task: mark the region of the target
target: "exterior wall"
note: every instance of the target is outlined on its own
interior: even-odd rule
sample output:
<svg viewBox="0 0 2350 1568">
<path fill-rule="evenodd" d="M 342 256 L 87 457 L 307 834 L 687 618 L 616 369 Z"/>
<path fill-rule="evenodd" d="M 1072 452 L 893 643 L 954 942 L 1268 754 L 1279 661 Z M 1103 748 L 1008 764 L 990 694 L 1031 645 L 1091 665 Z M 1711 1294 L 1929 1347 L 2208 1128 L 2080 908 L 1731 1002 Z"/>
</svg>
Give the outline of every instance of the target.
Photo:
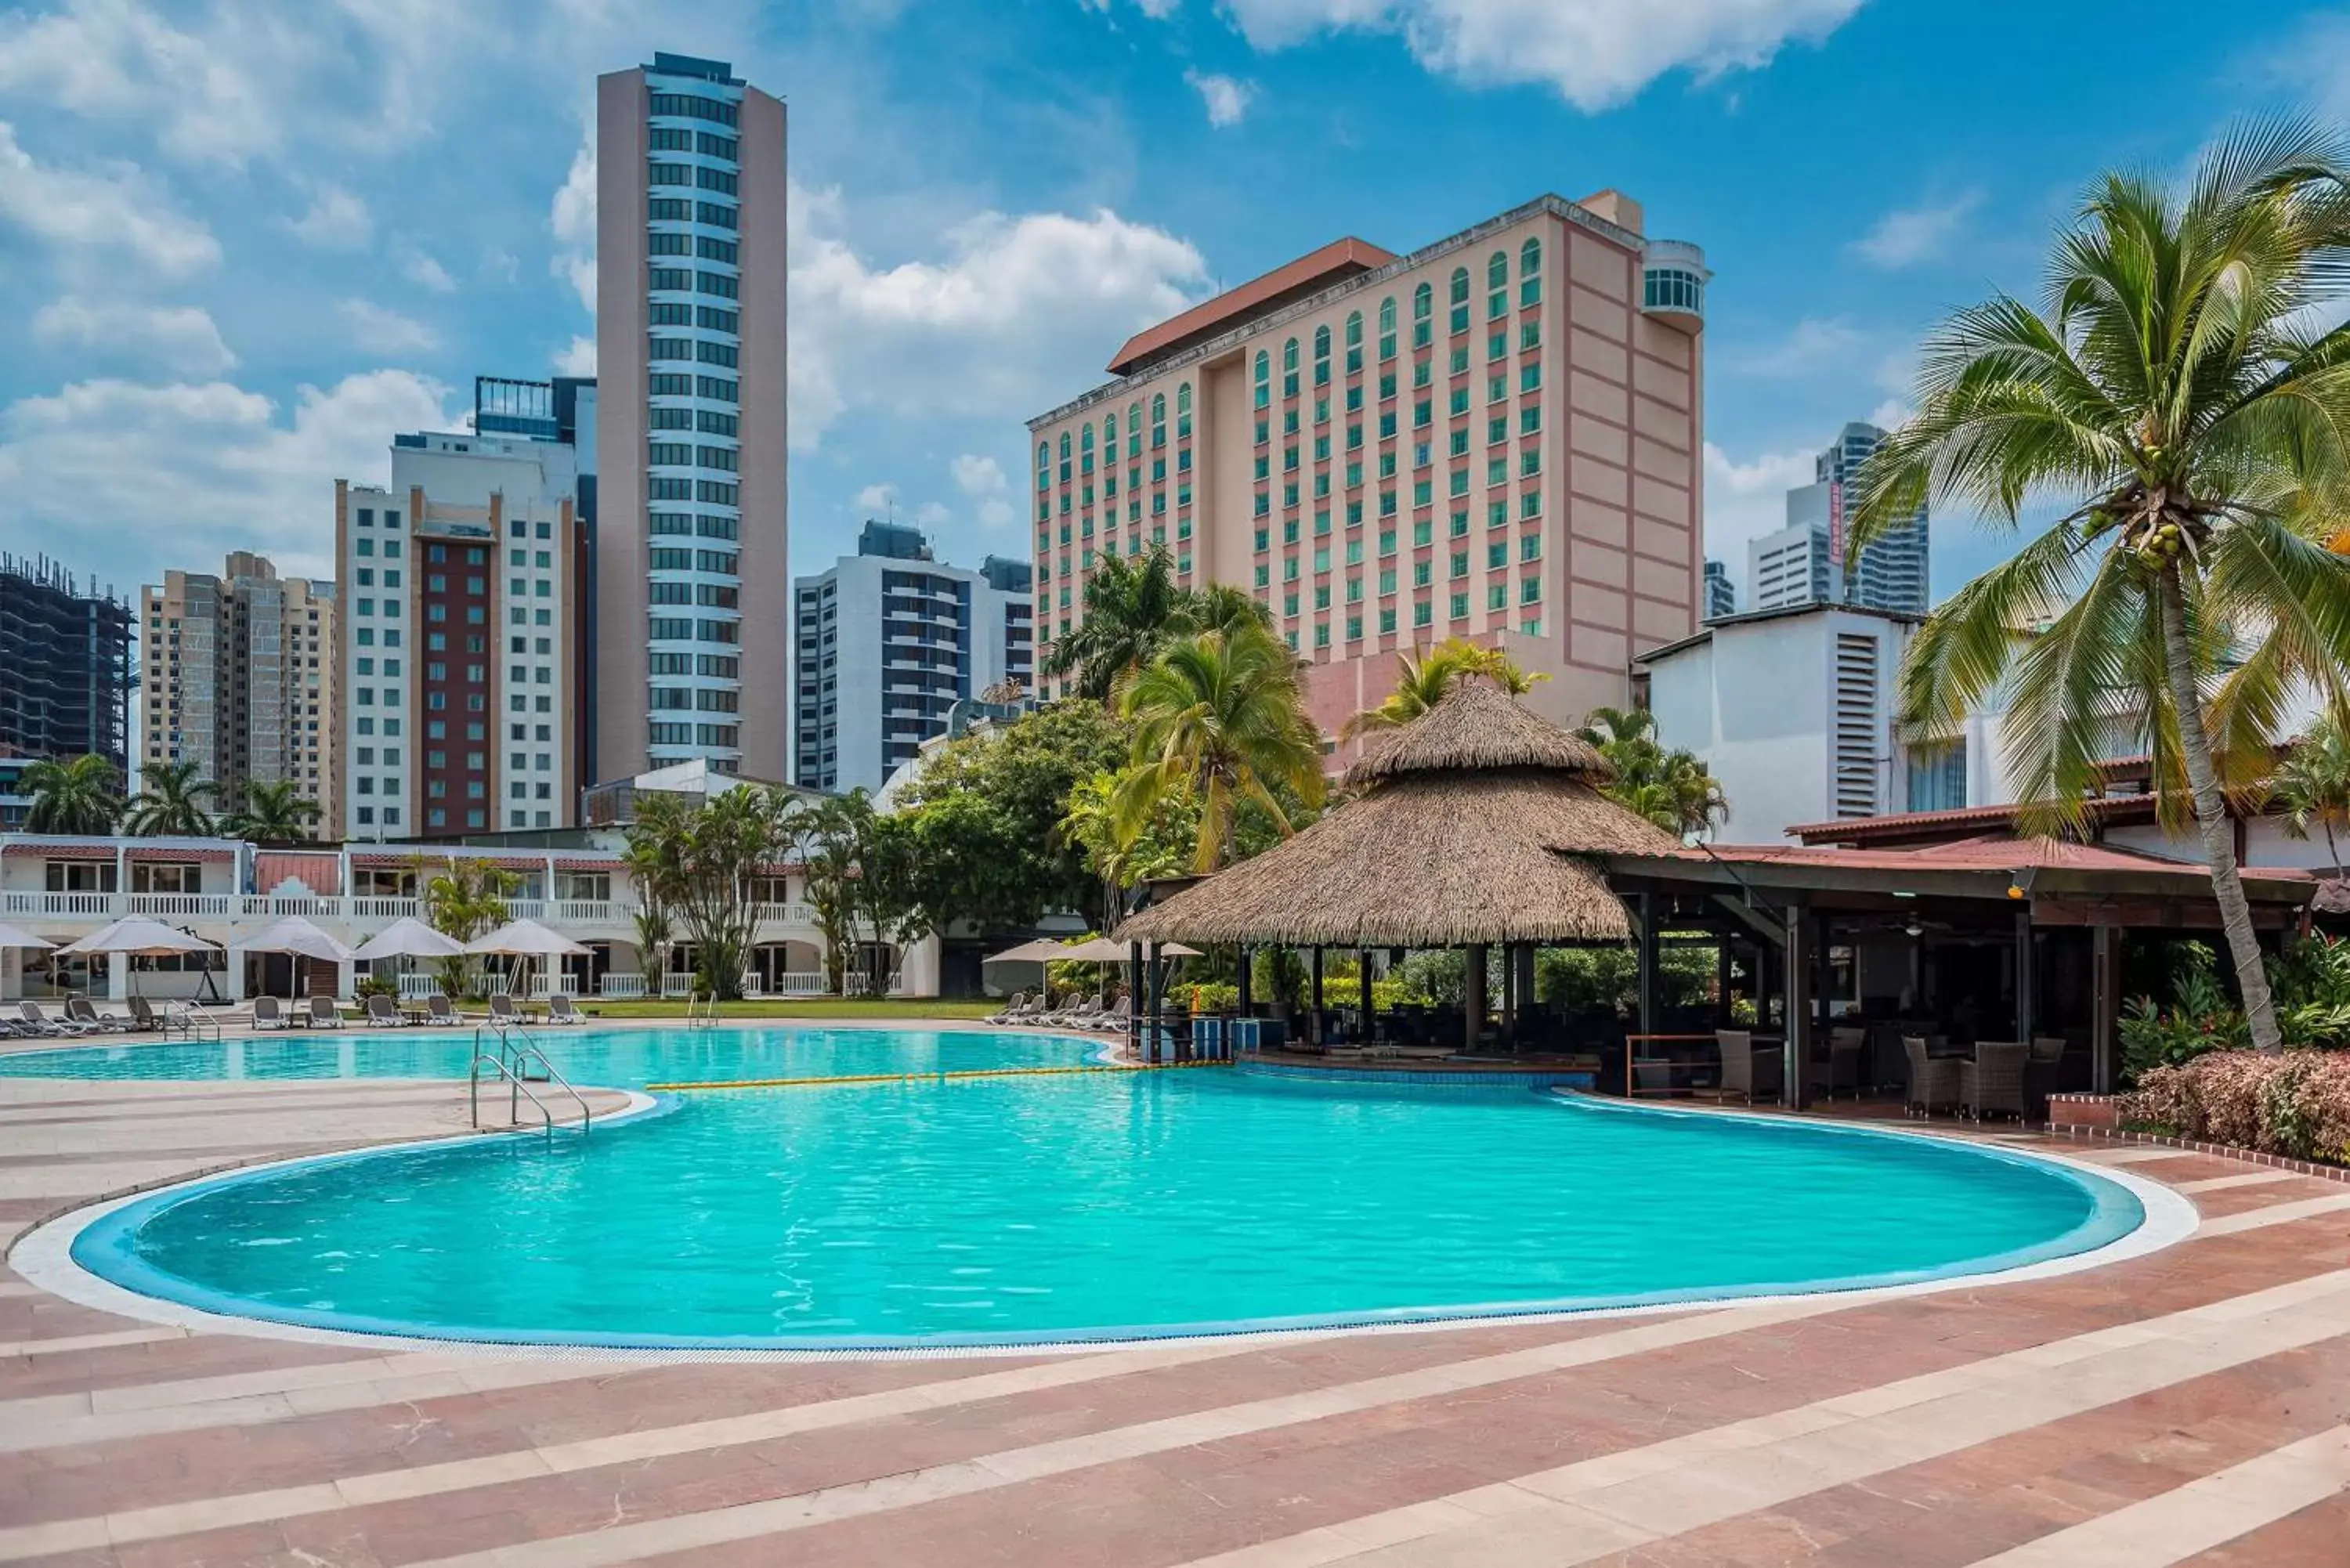
<svg viewBox="0 0 2350 1568">
<path fill-rule="evenodd" d="M 131 720 L 140 675 L 131 659 L 134 607 L 95 589 L 84 595 L 73 576 L 45 559 L 27 559 L 0 551 L 0 755 L 43 758 L 100 754 L 125 772 L 130 768 Z"/>
<path fill-rule="evenodd" d="M 600 77 L 598 90 L 598 197 L 596 774 L 608 779 L 699 756 L 754 776 L 782 777 L 787 766 L 791 586 L 787 558 L 785 122 L 781 102 L 733 78 L 724 65 L 657 55 L 654 65 Z M 719 104 L 718 117 L 654 112 L 656 94 Z M 694 185 L 651 184 L 655 163 L 687 170 Z M 654 566 L 654 547 L 691 549 L 691 566 Z M 652 358 L 657 339 L 694 356 Z"/>
<path fill-rule="evenodd" d="M 1721 783 L 1731 811 L 1714 836 L 1724 843 L 1780 843 L 1790 826 L 1830 820 L 1841 815 L 1880 815 L 1906 808 L 1906 757 L 1893 742 L 1893 687 L 1912 622 L 1832 609 L 1717 623 L 1698 638 L 1641 659 L 1648 674 L 1648 701 L 1660 743 L 1694 752 Z M 1851 779 L 1839 790 L 1837 638 L 1868 639 L 1874 649 L 1875 685 L 1851 717 L 1862 732 L 1869 811 L 1855 813 Z"/>
<path fill-rule="evenodd" d="M 1800 522 L 1749 543 L 1749 610 L 1762 611 L 1832 601 L 1835 589 L 1825 528 L 1806 522 Z M 1820 486 L 1791 493 L 1791 510 L 1796 497 Z"/>
<path fill-rule="evenodd" d="M 1039 641 L 1073 628 L 1100 554 L 1131 555 L 1164 544 L 1187 585 L 1223 581 L 1253 589 L 1309 665 L 1309 703 L 1328 727 L 1391 688 L 1393 655 L 1456 635 L 1489 640 L 1506 632 L 1534 666 L 1554 676 L 1546 698 L 1569 713 L 1626 701 L 1631 649 L 1686 636 L 1699 624 L 1702 351 L 1693 313 L 1669 317 L 1643 308 L 1644 240 L 1592 212 L 1549 197 L 1263 316 L 1032 421 L 1031 515 L 1036 533 Z M 1394 354 L 1382 354 L 1382 302 L 1394 304 Z M 1349 323 L 1359 319 L 1360 368 L 1349 369 Z M 1610 209 L 1637 223 L 1628 202 Z"/>
</svg>

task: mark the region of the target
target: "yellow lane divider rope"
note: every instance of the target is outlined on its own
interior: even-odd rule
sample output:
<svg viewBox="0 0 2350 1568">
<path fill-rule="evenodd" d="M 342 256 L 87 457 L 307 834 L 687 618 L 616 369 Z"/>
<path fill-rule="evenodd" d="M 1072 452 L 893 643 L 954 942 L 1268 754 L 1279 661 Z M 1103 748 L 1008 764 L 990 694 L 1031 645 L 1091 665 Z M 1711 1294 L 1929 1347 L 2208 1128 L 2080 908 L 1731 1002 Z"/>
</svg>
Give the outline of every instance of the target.
<svg viewBox="0 0 2350 1568">
<path fill-rule="evenodd" d="M 649 1084 L 646 1088 L 653 1092 L 669 1092 L 803 1087 L 999 1078 L 1015 1076 L 1134 1073 L 1199 1067 L 1228 1066 L 1232 1064 L 1219 1060 L 1159 1064 L 1032 1066 L 929 1073 L 899 1073 Z"/>
</svg>

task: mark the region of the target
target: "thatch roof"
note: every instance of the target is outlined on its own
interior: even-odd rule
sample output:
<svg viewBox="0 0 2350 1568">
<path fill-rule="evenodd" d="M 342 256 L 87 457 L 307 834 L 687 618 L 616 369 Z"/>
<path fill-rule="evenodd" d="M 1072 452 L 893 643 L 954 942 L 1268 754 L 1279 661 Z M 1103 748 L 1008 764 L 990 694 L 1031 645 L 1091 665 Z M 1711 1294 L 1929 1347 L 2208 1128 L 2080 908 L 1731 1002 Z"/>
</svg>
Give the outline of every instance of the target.
<svg viewBox="0 0 2350 1568">
<path fill-rule="evenodd" d="M 1379 947 L 1437 947 L 1501 942 L 1623 940 L 1630 934 L 1626 911 L 1587 855 L 1657 853 L 1679 846 L 1678 838 L 1602 796 L 1586 781 L 1605 769 L 1595 749 L 1525 710 L 1489 684 L 1464 680 L 1429 713 L 1400 730 L 1348 776 L 1369 784 L 1368 791 L 1274 848 L 1200 882 L 1120 925 L 1116 940 Z"/>
<path fill-rule="evenodd" d="M 1418 773 L 1447 773 L 1522 767 L 1578 774 L 1596 781 L 1612 777 L 1612 769 L 1596 747 L 1533 712 L 1490 681 L 1474 678 L 1459 680 L 1435 706 L 1421 716 L 1374 742 L 1347 773 L 1345 782 L 1352 786 Z"/>
</svg>

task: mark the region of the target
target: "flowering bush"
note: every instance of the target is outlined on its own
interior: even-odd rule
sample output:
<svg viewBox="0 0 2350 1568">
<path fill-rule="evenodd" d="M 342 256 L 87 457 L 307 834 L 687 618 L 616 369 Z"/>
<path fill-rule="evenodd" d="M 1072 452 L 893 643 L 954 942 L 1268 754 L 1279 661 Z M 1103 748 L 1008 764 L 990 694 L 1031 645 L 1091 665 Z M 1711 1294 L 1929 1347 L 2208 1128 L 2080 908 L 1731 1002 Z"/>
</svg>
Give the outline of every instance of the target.
<svg viewBox="0 0 2350 1568">
<path fill-rule="evenodd" d="M 2178 1065 L 2154 1067 L 2143 1073 L 2135 1090 L 2122 1096 L 2119 1110 L 2125 1122 L 2155 1125 L 2187 1138 L 2232 1145 L 2293 1158 L 2350 1163 L 2350 1054 L 2295 1050 L 2274 1055 L 2224 1049 Z"/>
</svg>

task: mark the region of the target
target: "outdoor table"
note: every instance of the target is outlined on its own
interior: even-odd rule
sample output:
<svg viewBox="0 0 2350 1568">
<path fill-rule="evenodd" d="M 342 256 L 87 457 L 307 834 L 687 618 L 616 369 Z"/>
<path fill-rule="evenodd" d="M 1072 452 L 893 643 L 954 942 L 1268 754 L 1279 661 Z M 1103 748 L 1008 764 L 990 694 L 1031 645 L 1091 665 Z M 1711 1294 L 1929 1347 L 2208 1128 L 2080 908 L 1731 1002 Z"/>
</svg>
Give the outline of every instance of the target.
<svg viewBox="0 0 2350 1568">
<path fill-rule="evenodd" d="M 404 1023 L 411 1026 L 421 1026 L 430 1022 L 430 1012 L 427 1007 L 416 1005 L 406 1005 L 400 1009 Z"/>
</svg>

